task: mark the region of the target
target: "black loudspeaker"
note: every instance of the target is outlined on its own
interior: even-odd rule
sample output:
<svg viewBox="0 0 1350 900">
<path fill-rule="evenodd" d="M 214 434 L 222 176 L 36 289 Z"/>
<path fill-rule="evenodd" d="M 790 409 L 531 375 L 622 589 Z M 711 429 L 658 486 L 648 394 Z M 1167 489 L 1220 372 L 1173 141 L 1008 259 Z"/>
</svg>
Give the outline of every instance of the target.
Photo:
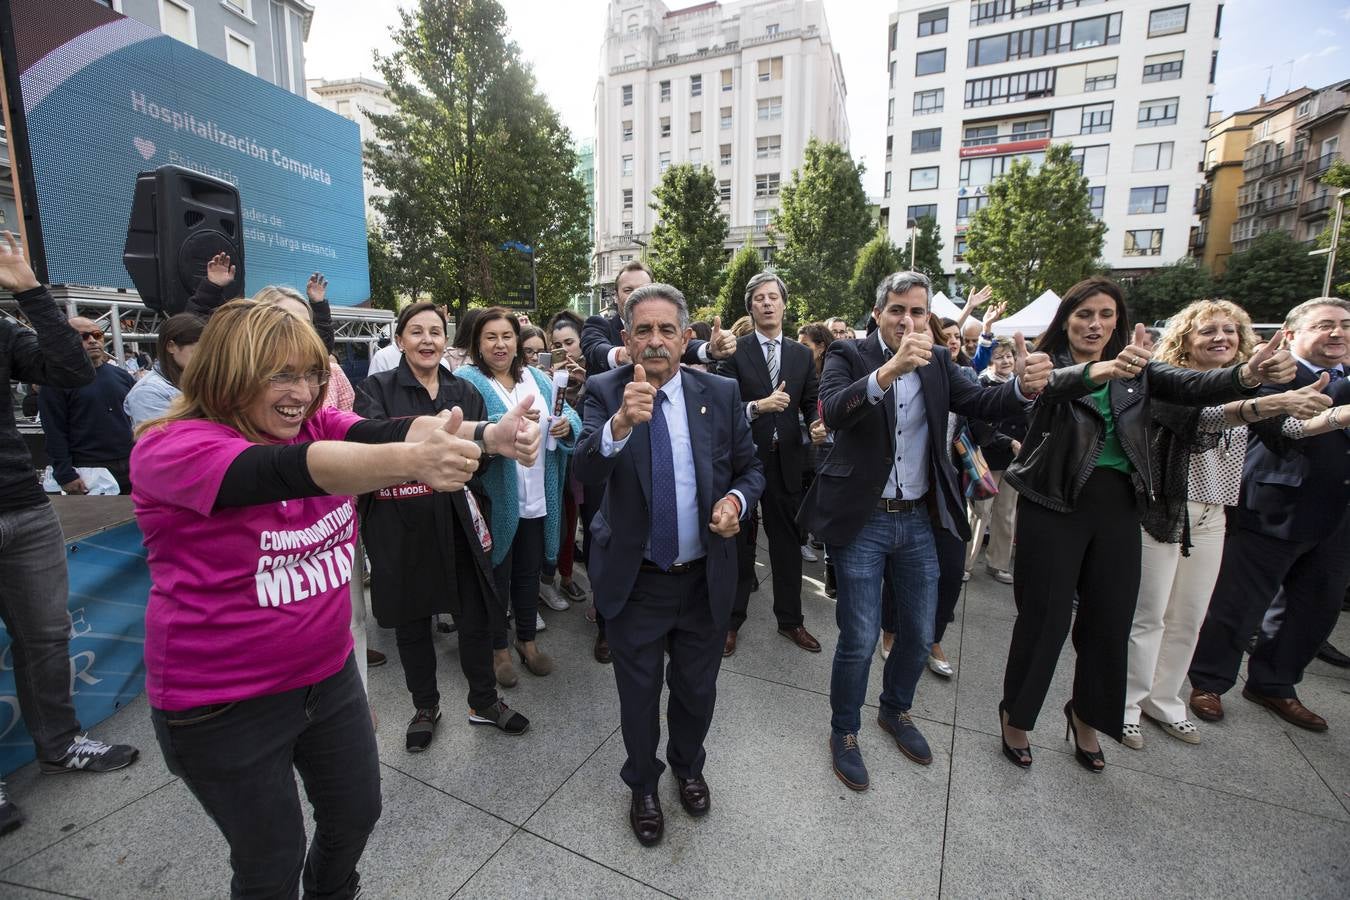
<svg viewBox="0 0 1350 900">
<path fill-rule="evenodd" d="M 184 311 L 201 278 L 205 278 L 207 262 L 219 252 L 227 253 L 236 269 L 235 281 L 227 290 L 227 297 L 243 296 L 245 279 L 242 209 L 238 189 L 230 183 L 177 166 L 165 165 L 151 172 L 140 172 L 136 181 L 123 262 L 144 305 L 167 316 Z"/>
</svg>

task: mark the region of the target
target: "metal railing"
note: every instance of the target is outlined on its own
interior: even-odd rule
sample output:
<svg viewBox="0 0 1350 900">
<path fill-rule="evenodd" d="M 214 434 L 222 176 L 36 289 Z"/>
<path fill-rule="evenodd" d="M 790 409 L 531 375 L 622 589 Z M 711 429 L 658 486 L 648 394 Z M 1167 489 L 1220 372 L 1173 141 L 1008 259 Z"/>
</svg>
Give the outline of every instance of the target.
<svg viewBox="0 0 1350 900">
<path fill-rule="evenodd" d="M 1334 195 L 1329 194 L 1312 198 L 1299 205 L 1299 217 L 1310 217 L 1325 212 L 1334 204 L 1335 200 Z"/>
<path fill-rule="evenodd" d="M 1306 177 L 1316 177 L 1324 173 L 1330 168 L 1333 163 L 1341 158 L 1341 153 L 1338 151 L 1334 151 L 1310 160 L 1307 164 L 1305 171 Z"/>
</svg>

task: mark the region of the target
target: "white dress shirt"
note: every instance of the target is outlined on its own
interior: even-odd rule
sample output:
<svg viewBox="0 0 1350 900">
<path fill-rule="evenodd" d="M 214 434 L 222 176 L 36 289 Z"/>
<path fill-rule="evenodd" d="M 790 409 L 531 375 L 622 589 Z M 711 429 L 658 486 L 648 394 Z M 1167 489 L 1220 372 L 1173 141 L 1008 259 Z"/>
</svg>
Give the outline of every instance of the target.
<svg viewBox="0 0 1350 900">
<path fill-rule="evenodd" d="M 768 364 L 768 347 L 770 343 L 776 344 L 776 351 L 779 368 L 778 380 L 772 386 L 773 390 L 777 390 L 778 384 L 782 382 L 783 348 L 783 338 L 781 334 L 777 338 L 767 336 L 755 329 L 755 334 L 766 365 Z M 752 413 L 752 404 L 756 401 L 750 401 L 745 404 L 747 421 L 752 422 L 758 417 L 758 413 Z M 770 372 L 771 378 L 774 373 Z"/>
<path fill-rule="evenodd" d="M 929 434 L 921 383 L 917 371 L 912 371 L 895 379 L 890 389 L 896 409 L 895 457 L 882 497 L 915 500 L 925 496 L 929 487 Z M 867 386 L 868 400 L 874 404 L 882 402 L 884 395 L 874 371 L 869 378 Z"/>
<path fill-rule="evenodd" d="M 546 453 L 541 446 L 533 465 L 527 467 L 515 461 L 517 486 L 518 514 L 521 519 L 541 518 L 547 515 L 545 484 L 545 469 Z M 512 409 L 528 396 L 535 397 L 532 409 L 545 410 L 548 406 L 528 369 L 522 369 L 521 378 L 509 393 L 494 377 L 489 376 L 490 383 L 508 410 Z"/>
</svg>

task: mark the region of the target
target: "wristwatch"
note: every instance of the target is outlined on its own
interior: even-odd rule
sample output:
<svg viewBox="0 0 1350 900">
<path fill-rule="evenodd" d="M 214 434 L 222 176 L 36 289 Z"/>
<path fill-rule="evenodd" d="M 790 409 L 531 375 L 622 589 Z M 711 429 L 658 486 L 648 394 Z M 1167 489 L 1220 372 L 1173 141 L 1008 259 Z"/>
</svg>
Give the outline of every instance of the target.
<svg viewBox="0 0 1350 900">
<path fill-rule="evenodd" d="M 757 401 L 750 401 L 748 405 L 749 417 L 752 420 L 758 419 L 759 414 L 759 409 Z"/>
<path fill-rule="evenodd" d="M 477 446 L 484 457 L 491 455 L 486 445 L 485 438 L 486 429 L 490 423 L 488 422 L 479 422 L 475 428 L 472 439 Z"/>
</svg>

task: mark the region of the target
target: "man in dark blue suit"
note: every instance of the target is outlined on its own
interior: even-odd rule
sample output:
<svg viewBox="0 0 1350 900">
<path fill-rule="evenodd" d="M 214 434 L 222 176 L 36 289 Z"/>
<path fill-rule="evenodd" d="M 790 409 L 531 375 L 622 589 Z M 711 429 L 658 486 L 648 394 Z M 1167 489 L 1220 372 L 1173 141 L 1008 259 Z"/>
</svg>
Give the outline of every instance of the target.
<svg viewBox="0 0 1350 900">
<path fill-rule="evenodd" d="M 718 672 L 737 581 L 735 534 L 763 491 L 764 479 L 735 382 L 679 366 L 690 332 L 684 295 L 669 285 L 651 284 L 634 291 L 624 304 L 624 345 L 634 363 L 588 379 L 583 430 L 574 458 L 574 472 L 583 484 L 604 487 L 604 498 L 592 524 L 593 543 L 588 565 L 597 611 L 605 617 L 621 707 L 621 725 L 628 756 L 620 775 L 633 792 L 628 820 L 643 845 L 659 842 L 665 826 L 657 786 L 665 766 L 657 757 L 663 665 L 669 652 L 666 680 L 669 686 L 667 758 L 676 776 L 681 804 L 691 816 L 707 814 L 711 794 L 702 773 L 705 757 L 703 742 L 712 721 Z"/>
<path fill-rule="evenodd" d="M 942 528 L 966 542 L 970 537 L 962 488 L 952 464 L 948 430 L 948 411 L 988 420 L 1014 415 L 1046 384 L 1053 366 L 1046 354 L 1027 354 L 1020 339 L 1014 380 L 989 388 L 962 376 L 945 347 L 934 346 L 928 326 L 930 282 L 917 272 L 897 272 L 879 284 L 873 317 L 879 327 L 865 340 L 834 342 L 827 355 L 818 388 L 825 424 L 835 435 L 834 449 L 822 464 L 800 510 L 799 523 L 824 540 L 835 564 L 838 589 L 836 615 L 839 631 L 831 678 L 831 749 L 835 774 L 852 790 L 865 790 L 870 784 L 857 739 L 873 650 L 879 633 L 882 599 L 896 610 L 899 631 L 885 666 L 878 721 L 906 757 L 925 766 L 933 759 L 927 742 L 909 715 L 917 683 L 931 648 L 937 600 L 938 562 L 933 529 Z M 890 573 L 894 596 L 882 598 L 883 573 Z"/>
<path fill-rule="evenodd" d="M 1243 697 L 1269 708 L 1289 723 L 1314 731 L 1326 731 L 1326 720 L 1301 704 L 1294 688 L 1335 625 L 1350 577 L 1350 415 L 1335 408 L 1330 413 L 1335 430 L 1296 441 L 1285 440 L 1285 416 L 1252 425 L 1238 505 L 1230 517 L 1220 571 L 1190 667 L 1191 709 L 1199 718 L 1213 722 L 1224 717 L 1220 696 L 1234 686 L 1247 642 L 1278 593 L 1281 605 L 1270 633 L 1262 633 L 1249 661 Z M 1325 389 L 1337 408 L 1350 402 L 1347 365 L 1350 361 L 1350 301 L 1319 297 L 1294 307 L 1285 320 L 1285 337 L 1299 368 L 1293 382 L 1278 388 L 1297 389 L 1314 383 L 1325 374 L 1329 380 Z"/>
</svg>

